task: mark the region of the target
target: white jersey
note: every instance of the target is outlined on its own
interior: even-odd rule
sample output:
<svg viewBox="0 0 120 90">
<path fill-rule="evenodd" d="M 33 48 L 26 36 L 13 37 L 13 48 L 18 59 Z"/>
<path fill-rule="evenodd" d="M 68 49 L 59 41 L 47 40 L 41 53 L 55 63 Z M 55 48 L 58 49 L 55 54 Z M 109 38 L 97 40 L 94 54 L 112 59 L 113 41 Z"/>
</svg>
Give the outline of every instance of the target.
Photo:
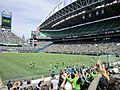
<svg viewBox="0 0 120 90">
<path fill-rule="evenodd" d="M 53 90 L 57 90 L 58 86 L 58 80 L 54 79 L 52 80 L 51 81 L 53 85 Z"/>
</svg>

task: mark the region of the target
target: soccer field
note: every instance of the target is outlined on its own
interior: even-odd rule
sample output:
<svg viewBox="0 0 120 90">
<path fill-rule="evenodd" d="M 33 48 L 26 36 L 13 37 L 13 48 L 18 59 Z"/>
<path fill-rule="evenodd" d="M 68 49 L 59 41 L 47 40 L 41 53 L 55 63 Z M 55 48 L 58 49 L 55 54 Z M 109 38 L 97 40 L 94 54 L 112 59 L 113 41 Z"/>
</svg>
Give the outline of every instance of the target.
<svg viewBox="0 0 120 90">
<path fill-rule="evenodd" d="M 43 76 L 48 76 L 50 75 L 49 66 L 51 63 L 53 68 L 58 60 L 59 62 L 59 68 L 58 72 L 55 73 L 59 73 L 60 68 L 61 69 L 64 69 L 64 66 L 62 66 L 63 61 L 65 65 L 66 66 L 72 64 L 72 65 L 76 65 L 77 63 L 81 65 L 83 64 L 87 66 L 89 66 L 93 64 L 95 64 L 96 60 L 100 58 L 101 59 L 106 60 L 106 56 L 101 57 L 97 56 L 78 55 L 74 55 L 60 54 L 56 54 L 40 53 L 0 53 L 0 75 L 3 81 L 7 80 L 18 79 L 36 78 L 40 78 L 43 74 Z M 36 65 L 32 68 L 30 68 L 30 63 L 31 63 L 34 62 L 35 64 Z M 94 61 L 93 62 L 92 57 L 94 57 Z M 115 58 L 112 58 L 112 60 L 115 60 Z"/>
</svg>

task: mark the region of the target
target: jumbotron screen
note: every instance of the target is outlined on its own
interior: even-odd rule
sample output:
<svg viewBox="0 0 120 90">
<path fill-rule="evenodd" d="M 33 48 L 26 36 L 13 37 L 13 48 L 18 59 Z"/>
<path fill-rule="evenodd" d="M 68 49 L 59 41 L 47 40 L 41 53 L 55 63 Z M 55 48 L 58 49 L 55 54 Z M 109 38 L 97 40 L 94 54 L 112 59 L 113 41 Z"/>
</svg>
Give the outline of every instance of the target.
<svg viewBox="0 0 120 90">
<path fill-rule="evenodd" d="M 5 30 L 10 30 L 11 28 L 11 20 L 12 16 L 11 15 L 3 14 L 2 15 L 2 28 L 7 29 Z"/>
</svg>

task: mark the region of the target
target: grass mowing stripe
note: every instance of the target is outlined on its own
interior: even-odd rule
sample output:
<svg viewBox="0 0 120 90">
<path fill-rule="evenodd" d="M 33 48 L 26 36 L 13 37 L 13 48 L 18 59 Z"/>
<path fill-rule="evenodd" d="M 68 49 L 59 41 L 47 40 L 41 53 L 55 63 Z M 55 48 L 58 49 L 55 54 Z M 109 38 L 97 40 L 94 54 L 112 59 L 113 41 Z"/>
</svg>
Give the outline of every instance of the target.
<svg viewBox="0 0 120 90">
<path fill-rule="evenodd" d="M 32 76 L 39 76 L 43 75 L 47 76 L 50 75 L 50 72 L 48 71 L 50 63 L 51 64 L 53 65 L 53 68 L 58 60 L 60 62 L 59 69 L 59 70 L 65 68 L 62 66 L 62 62 L 65 62 L 65 66 L 67 66 L 71 64 L 76 65 L 74 64 L 78 64 L 77 63 L 81 65 L 83 64 L 87 66 L 89 66 L 95 64 L 95 63 L 98 58 L 102 59 L 106 61 L 106 56 L 101 57 L 95 56 L 79 55 L 73 55 L 61 54 L 57 54 L 41 53 L 0 53 L 0 76 L 1 76 L 3 80 L 14 79 L 27 77 Z M 35 62 L 35 67 L 31 69 L 30 67 L 30 63 L 32 62 Z M 94 62 L 91 62 L 92 57 L 94 57 Z M 112 57 L 111 57 L 111 59 L 116 59 Z"/>
</svg>

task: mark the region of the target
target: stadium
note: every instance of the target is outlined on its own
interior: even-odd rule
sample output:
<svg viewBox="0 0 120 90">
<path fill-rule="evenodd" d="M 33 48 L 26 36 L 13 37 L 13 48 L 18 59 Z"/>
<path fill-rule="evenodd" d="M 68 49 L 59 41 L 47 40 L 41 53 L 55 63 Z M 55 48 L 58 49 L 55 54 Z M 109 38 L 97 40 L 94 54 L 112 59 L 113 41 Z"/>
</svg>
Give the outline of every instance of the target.
<svg viewBox="0 0 120 90">
<path fill-rule="evenodd" d="M 36 31 L 31 31 L 31 37 L 27 42 L 24 38 L 21 38 L 14 34 L 11 29 L 12 25 L 11 23 L 12 19 L 12 13 L 10 13 L 3 11 L 1 17 L 2 15 L 2 20 L 0 30 L 0 79 L 1 77 L 0 84 L 0 90 L 60 90 L 119 90 L 120 80 L 120 37 L 120 0 L 71 0 L 71 2 L 66 4 L 67 0 L 64 0 L 59 3 L 49 14 L 45 19 L 39 26 Z"/>
</svg>

